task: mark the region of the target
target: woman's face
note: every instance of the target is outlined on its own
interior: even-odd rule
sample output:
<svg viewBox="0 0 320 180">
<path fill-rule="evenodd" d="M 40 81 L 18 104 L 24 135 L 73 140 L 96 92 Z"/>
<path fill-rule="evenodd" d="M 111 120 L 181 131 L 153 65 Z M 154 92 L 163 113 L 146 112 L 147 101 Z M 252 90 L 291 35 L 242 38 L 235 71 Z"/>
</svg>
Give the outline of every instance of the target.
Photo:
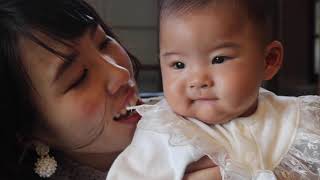
<svg viewBox="0 0 320 180">
<path fill-rule="evenodd" d="M 73 41 L 66 41 L 72 44 L 72 48 L 53 40 L 41 33 L 34 34 L 50 47 L 57 51 L 67 55 L 72 61 L 61 60 L 57 55 L 52 53 L 28 39 L 24 38 L 19 42 L 22 52 L 22 62 L 31 80 L 33 89 L 32 96 L 40 115 L 35 128 L 34 136 L 61 150 L 65 151 L 87 153 L 111 153 L 120 151 L 126 147 L 131 141 L 137 122 L 140 118 L 136 113 L 127 113 L 124 109 L 128 106 L 136 104 L 138 99 L 137 88 L 134 80 L 132 64 L 129 57 L 124 49 L 113 39 L 105 34 L 101 26 L 89 28 L 84 35 Z"/>
</svg>

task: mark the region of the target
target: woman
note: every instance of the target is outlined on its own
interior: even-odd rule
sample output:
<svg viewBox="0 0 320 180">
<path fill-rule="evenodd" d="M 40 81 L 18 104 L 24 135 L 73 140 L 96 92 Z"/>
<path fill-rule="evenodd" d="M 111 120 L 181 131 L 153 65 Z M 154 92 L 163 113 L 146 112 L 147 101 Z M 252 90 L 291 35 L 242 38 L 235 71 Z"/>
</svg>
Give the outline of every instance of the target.
<svg viewBox="0 0 320 180">
<path fill-rule="evenodd" d="M 140 117 L 136 112 L 127 112 L 125 107 L 139 104 L 137 87 L 134 78 L 137 73 L 138 61 L 120 45 L 113 34 L 93 9 L 85 2 L 81 0 L 0 0 L 0 79 L 3 85 L 0 89 L 2 118 L 1 137 L 4 144 L 2 156 L 4 164 L 2 178 L 19 179 L 36 179 L 40 177 L 49 177 L 53 179 L 104 179 L 108 170 L 119 153 L 130 143 L 137 123 Z M 209 172 L 217 171 L 217 168 L 204 171 L 197 171 L 186 176 L 186 178 L 197 178 Z M 198 170 L 208 166 L 195 166 L 189 169 Z"/>
</svg>

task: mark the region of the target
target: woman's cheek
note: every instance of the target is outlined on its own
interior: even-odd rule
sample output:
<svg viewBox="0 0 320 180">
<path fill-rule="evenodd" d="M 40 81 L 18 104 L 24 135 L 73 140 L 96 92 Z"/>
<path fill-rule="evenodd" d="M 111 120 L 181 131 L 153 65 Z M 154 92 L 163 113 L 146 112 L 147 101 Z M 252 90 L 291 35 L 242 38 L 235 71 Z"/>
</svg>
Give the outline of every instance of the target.
<svg viewBox="0 0 320 180">
<path fill-rule="evenodd" d="M 90 122 L 93 121 L 97 121 L 101 122 L 103 120 L 105 113 L 106 108 L 105 107 L 105 102 L 101 101 L 93 102 L 84 102 L 80 104 L 79 105 L 80 112 L 79 114 L 79 118 L 84 119 L 82 120 Z"/>
<path fill-rule="evenodd" d="M 104 98 L 93 98 L 86 100 L 82 97 L 83 98 L 78 97 L 80 98 L 69 102 L 74 102 L 67 105 L 69 106 L 64 107 L 64 110 L 67 114 L 64 116 L 71 118 L 67 121 L 71 122 L 76 126 L 82 124 L 84 124 L 89 127 L 95 125 L 103 120 L 105 115 L 105 102 Z"/>
</svg>

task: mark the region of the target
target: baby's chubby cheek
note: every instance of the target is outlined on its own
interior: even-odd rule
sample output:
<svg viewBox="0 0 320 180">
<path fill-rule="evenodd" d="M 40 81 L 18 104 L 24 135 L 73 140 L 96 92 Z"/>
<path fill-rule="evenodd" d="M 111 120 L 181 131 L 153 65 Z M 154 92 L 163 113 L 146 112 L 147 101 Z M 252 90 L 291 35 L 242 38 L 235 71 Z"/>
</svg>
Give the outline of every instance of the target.
<svg viewBox="0 0 320 180">
<path fill-rule="evenodd" d="M 173 98 L 178 96 L 172 96 L 174 97 L 170 97 L 166 98 L 167 101 L 172 110 L 176 113 L 182 116 L 189 116 L 193 115 L 192 109 L 190 109 L 190 104 L 189 106 L 190 102 L 189 104 L 186 100 L 183 100 L 183 98 Z"/>
</svg>

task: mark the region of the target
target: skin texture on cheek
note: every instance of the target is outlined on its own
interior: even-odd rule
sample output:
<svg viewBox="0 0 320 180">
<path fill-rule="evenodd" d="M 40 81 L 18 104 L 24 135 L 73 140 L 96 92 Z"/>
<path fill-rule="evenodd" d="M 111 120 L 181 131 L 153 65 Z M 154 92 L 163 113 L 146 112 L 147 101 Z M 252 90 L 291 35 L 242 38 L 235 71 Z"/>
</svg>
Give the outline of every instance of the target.
<svg viewBox="0 0 320 180">
<path fill-rule="evenodd" d="M 79 102 L 78 106 L 79 112 L 79 117 L 83 118 L 84 120 L 86 119 L 89 121 L 99 121 L 99 119 L 103 119 L 107 112 L 106 111 L 106 103 L 105 101 L 101 99 L 97 99 L 97 101 L 92 101 L 88 100 L 88 101 Z"/>
<path fill-rule="evenodd" d="M 80 147 L 89 143 L 94 139 L 104 126 L 105 116 L 105 100 L 99 98 L 99 96 L 92 96 L 93 92 L 90 96 L 82 96 L 70 95 L 69 97 L 59 98 L 55 97 L 55 104 L 50 103 L 44 104 L 40 104 L 39 108 L 40 107 L 46 107 L 40 110 L 47 116 L 41 119 L 46 122 L 50 128 L 51 134 L 48 134 L 48 132 L 41 132 L 41 137 L 45 138 L 48 143 L 58 147 L 64 150 L 71 150 Z M 46 100 L 50 102 L 50 99 Z"/>
<path fill-rule="evenodd" d="M 162 77 L 163 83 L 164 95 L 169 104 L 174 111 L 179 114 L 184 116 L 187 114 L 181 114 L 181 112 L 185 112 L 185 107 L 187 104 L 184 94 L 185 94 L 185 88 L 183 88 L 184 86 L 180 83 L 183 83 L 185 77 L 180 75 L 178 76 L 174 76 L 174 75 L 170 73 L 170 69 L 167 68 L 169 67 L 164 67 L 167 65 L 162 65 Z M 176 94 L 180 94 L 179 99 L 179 101 L 176 101 Z"/>
</svg>

